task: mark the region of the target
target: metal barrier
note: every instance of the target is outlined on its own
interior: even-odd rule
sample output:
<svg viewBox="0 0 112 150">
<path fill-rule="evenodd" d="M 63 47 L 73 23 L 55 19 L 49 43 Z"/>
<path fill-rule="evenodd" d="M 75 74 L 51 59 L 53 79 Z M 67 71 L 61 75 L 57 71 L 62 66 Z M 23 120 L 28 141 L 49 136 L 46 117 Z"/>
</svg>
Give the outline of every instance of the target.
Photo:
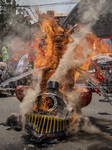
<svg viewBox="0 0 112 150">
<path fill-rule="evenodd" d="M 44 133 L 48 134 L 46 133 L 52 133 L 61 132 L 65 130 L 65 119 L 63 118 L 57 118 L 44 115 L 27 114 L 26 114 L 25 113 L 25 117 L 26 121 L 25 119 L 25 124 L 27 124 L 30 128 L 34 130 L 38 133 L 40 134 Z"/>
</svg>

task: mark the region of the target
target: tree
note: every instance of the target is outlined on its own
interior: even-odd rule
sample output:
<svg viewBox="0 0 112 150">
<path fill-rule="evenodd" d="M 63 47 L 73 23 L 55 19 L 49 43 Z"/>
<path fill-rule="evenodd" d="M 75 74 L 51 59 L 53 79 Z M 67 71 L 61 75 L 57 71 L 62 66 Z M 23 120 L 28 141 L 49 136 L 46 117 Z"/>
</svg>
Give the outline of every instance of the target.
<svg viewBox="0 0 112 150">
<path fill-rule="evenodd" d="M 31 27 L 31 18 L 27 10 L 25 9 L 20 8 L 18 4 L 17 5 L 15 0 L 0 0 L 0 38 L 1 40 L 6 37 L 11 35 L 12 36 L 18 36 L 24 38 L 29 37 L 30 35 L 28 31 L 29 27 Z M 18 8 L 20 9 L 17 9 Z"/>
</svg>

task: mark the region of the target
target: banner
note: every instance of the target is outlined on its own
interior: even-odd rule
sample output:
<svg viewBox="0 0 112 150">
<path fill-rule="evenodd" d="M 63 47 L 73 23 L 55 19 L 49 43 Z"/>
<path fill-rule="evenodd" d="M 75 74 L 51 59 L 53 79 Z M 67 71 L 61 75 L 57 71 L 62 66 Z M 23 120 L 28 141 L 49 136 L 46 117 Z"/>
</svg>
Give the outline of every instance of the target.
<svg viewBox="0 0 112 150">
<path fill-rule="evenodd" d="M 0 87 L 4 87 L 8 85 L 9 85 L 10 82 L 14 82 L 19 80 L 31 74 L 37 73 L 42 70 L 46 68 L 44 67 L 42 67 L 38 69 L 33 69 L 20 75 L 16 77 L 13 77 L 5 81 L 0 84 Z M 38 77 L 39 77 L 39 76 L 38 75 Z"/>
<path fill-rule="evenodd" d="M 35 45 L 35 41 L 33 40 L 21 40 L 15 41 L 17 40 L 14 41 L 13 39 L 10 43 L 10 54 L 11 52 L 10 60 L 8 61 L 13 62 L 17 62 L 15 63 L 19 62 L 19 61 L 21 58 L 23 56 L 28 53 L 29 53 L 30 50 L 33 54 L 33 50 L 34 51 L 37 49 Z M 15 46 L 16 44 L 16 48 L 15 50 Z"/>
<path fill-rule="evenodd" d="M 27 66 L 28 66 L 29 63 L 28 58 L 28 53 L 26 54 L 21 58 L 15 71 L 15 74 L 18 75 L 22 74 Z"/>
</svg>

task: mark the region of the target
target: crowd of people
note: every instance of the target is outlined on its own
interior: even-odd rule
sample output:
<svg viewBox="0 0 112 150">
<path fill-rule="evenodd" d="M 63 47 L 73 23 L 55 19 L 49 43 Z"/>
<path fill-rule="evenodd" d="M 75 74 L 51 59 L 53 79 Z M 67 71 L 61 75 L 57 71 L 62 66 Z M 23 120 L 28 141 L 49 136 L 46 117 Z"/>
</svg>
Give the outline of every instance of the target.
<svg viewBox="0 0 112 150">
<path fill-rule="evenodd" d="M 21 74 L 17 74 L 17 66 L 16 66 L 11 62 L 7 64 L 3 62 L 0 62 L 0 84 L 5 81 L 12 78 L 12 77 L 16 77 L 20 75 L 21 75 Z M 13 82 L 13 87 L 16 87 L 18 85 L 29 85 L 31 83 L 31 79 L 32 79 L 31 75 L 28 75 L 28 76 L 21 78 L 23 79 L 18 80 L 15 82 Z M 30 71 L 32 68 L 32 67 L 29 63 L 26 68 L 25 66 L 25 68 L 22 72 L 22 74 L 26 72 Z M 11 85 L 12 87 L 12 83 L 11 81 Z"/>
</svg>

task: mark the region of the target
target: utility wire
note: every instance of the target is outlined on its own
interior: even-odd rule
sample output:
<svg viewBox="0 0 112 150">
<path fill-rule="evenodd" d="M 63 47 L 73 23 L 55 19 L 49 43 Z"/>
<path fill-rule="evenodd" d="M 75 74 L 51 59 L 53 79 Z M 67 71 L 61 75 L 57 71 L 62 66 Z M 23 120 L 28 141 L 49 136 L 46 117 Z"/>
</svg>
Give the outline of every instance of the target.
<svg viewBox="0 0 112 150">
<path fill-rule="evenodd" d="M 67 1 L 67 2 L 53 3 L 44 4 L 32 5 L 24 5 L 14 6 L 17 7 L 34 7 L 39 6 L 40 7 L 45 6 L 58 5 L 64 5 L 77 4 L 77 2 L 73 2 Z M 1 5 L 4 6 L 8 6 L 6 5 Z"/>
<path fill-rule="evenodd" d="M 69 3 L 68 9 L 65 11 L 68 12 L 71 6 L 70 5 Z M 71 4 L 73 0 L 70 0 L 70 2 Z M 75 1 L 75 3 L 76 3 L 76 2 Z"/>
<path fill-rule="evenodd" d="M 35 22 L 34 20 L 31 16 L 30 14 L 30 16 L 35 23 L 37 21 L 38 23 L 38 20 L 36 16 L 31 8 L 32 7 L 28 8 L 31 12 L 36 20 Z M 27 0 L 28 4 L 30 2 Z"/>
<path fill-rule="evenodd" d="M 38 21 L 37 17 L 36 16 L 32 10 L 33 9 L 29 8 L 34 17 L 35 17 L 36 21 Z"/>
</svg>

